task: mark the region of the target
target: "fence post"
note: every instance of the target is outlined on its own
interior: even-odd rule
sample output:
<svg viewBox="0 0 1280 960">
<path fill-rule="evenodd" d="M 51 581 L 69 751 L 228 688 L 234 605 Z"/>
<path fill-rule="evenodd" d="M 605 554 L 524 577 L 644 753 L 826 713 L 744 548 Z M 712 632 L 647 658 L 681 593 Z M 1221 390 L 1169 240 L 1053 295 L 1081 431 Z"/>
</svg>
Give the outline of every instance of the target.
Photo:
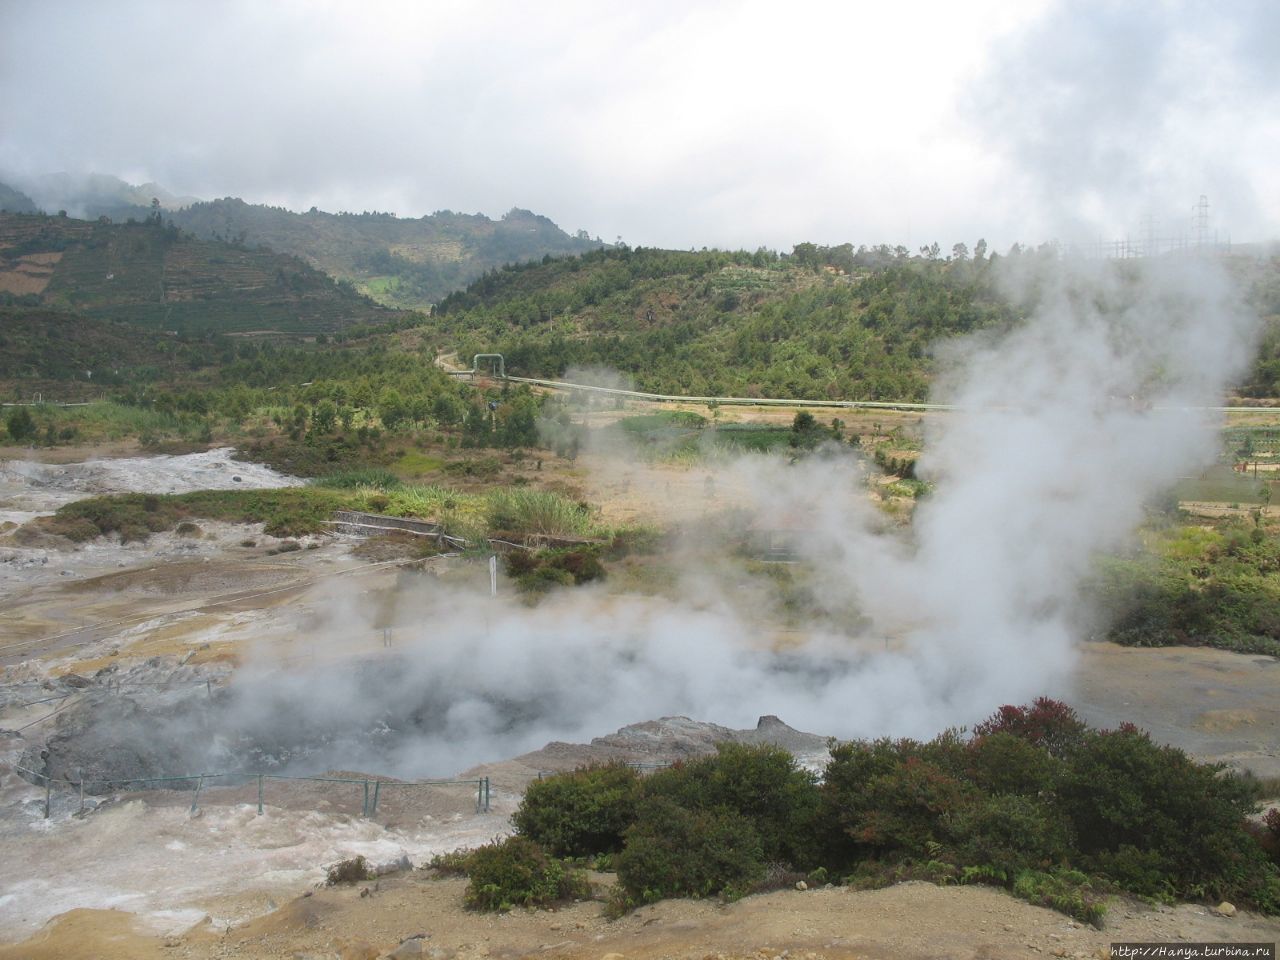
<svg viewBox="0 0 1280 960">
<path fill-rule="evenodd" d="M 202 786 L 204 778 L 202 774 L 197 780 L 197 784 L 193 792 L 193 797 L 190 809 L 190 813 L 193 814 L 198 810 L 198 796 Z"/>
<path fill-rule="evenodd" d="M 490 779 L 487 775 L 484 779 L 484 812 L 489 812 L 490 808 Z"/>
<path fill-rule="evenodd" d="M 44 808 L 44 818 L 47 819 L 50 817 L 51 793 L 51 788 L 52 780 L 46 773 L 45 777 L 46 781 L 46 794 Z"/>
<path fill-rule="evenodd" d="M 82 815 L 85 809 L 84 794 L 84 786 L 83 769 L 79 768 L 79 811 Z"/>
<path fill-rule="evenodd" d="M 263 774 L 259 773 L 257 776 L 258 798 L 258 802 L 257 813 L 259 816 L 263 814 Z"/>
<path fill-rule="evenodd" d="M 363 792 L 362 817 L 368 817 L 369 795 L 369 782 L 367 778 L 363 781 Z"/>
<path fill-rule="evenodd" d="M 369 815 L 372 816 L 376 814 L 379 798 L 381 781 L 374 781 L 374 791 Z"/>
</svg>

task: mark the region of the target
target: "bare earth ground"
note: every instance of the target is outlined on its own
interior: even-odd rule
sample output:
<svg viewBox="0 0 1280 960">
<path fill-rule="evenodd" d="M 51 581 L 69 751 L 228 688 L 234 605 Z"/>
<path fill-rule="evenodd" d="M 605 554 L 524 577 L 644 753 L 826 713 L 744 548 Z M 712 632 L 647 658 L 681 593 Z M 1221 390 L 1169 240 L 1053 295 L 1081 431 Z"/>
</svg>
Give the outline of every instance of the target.
<svg viewBox="0 0 1280 960">
<path fill-rule="evenodd" d="M 575 904 L 559 911 L 484 918 L 461 910 L 461 883 L 415 872 L 388 875 L 363 898 L 359 889 L 315 889 L 328 863 L 358 854 L 385 865 L 406 854 L 417 865 L 434 853 L 483 842 L 502 831 L 525 783 L 541 769 L 562 769 L 595 755 L 599 748 L 565 745 L 468 772 L 494 778 L 494 812 L 477 814 L 470 794 L 447 787 L 412 806 L 385 805 L 374 820 L 361 819 L 356 800 L 274 787 L 261 818 L 245 789 L 206 792 L 199 816 L 189 816 L 187 795 L 165 792 L 131 795 L 77 818 L 74 797 L 60 797 L 49 820 L 42 818 L 44 794 L 10 770 L 23 739 L 0 739 L 0 838 L 7 868 L 0 872 L 0 941 L 24 941 L 0 949 L 0 958 L 379 957 L 419 931 L 436 960 L 457 956 L 706 957 L 951 957 L 1087 956 L 1115 940 L 1277 940 L 1280 923 L 1246 916 L 1218 917 L 1199 905 L 1157 909 L 1135 904 L 1113 907 L 1103 933 L 991 890 L 909 884 L 865 894 L 839 889 L 769 894 L 726 906 L 703 902 L 663 903 L 616 922 L 602 920 L 598 903 Z M 163 534 L 142 545 L 97 544 L 70 552 L 47 545 L 0 544 L 0 684 L 20 683 L 154 657 L 209 666 L 234 664 L 250 644 L 288 654 L 303 643 L 308 613 L 340 579 L 357 579 L 366 589 L 391 583 L 396 568 L 368 564 L 351 555 L 351 541 L 314 537 L 315 548 L 268 557 L 276 541 L 250 528 L 206 523 L 196 539 Z M 1202 758 L 1227 760 L 1263 775 L 1280 775 L 1280 706 L 1274 701 L 1276 660 L 1203 649 L 1145 650 L 1090 643 L 1082 649 L 1072 701 L 1094 724 L 1131 720 Z M 590 480 L 604 499 L 636 514 L 671 501 L 664 484 L 681 487 L 676 501 L 700 503 L 704 490 L 699 472 L 656 466 L 641 474 Z M 66 475 L 33 487 L 11 466 L 0 485 L 0 515 L 44 513 L 73 493 Z M 45 716 L 58 703 L 19 703 L 0 714 L 0 726 L 10 731 Z M 122 484 L 166 483 L 179 473 L 170 463 L 149 481 L 142 461 L 128 465 Z M 353 637 L 353 648 L 377 649 L 379 639 Z M 94 492 L 112 483 L 89 471 Z"/>
<path fill-rule="evenodd" d="M 166 938 L 147 934 L 127 912 L 78 910 L 63 915 L 26 943 L 0 950 L 0 960 L 223 958 L 374 960 L 392 953 L 404 941 L 423 933 L 422 941 L 399 954 L 442 959 L 541 957 L 581 960 L 633 958 L 852 960 L 934 960 L 944 958 L 1100 957 L 1113 942 L 1156 941 L 1273 942 L 1278 925 L 1251 916 L 1219 917 L 1200 907 L 1154 908 L 1137 904 L 1114 912 L 1103 932 L 985 887 L 942 888 L 916 882 L 864 893 L 838 888 L 760 895 L 727 905 L 706 901 L 669 901 L 646 907 L 616 922 L 602 918 L 599 902 L 574 903 L 555 911 L 518 911 L 502 916 L 472 914 L 460 909 L 464 880 L 436 879 L 420 872 L 347 888 L 321 889 L 283 904 L 278 910 L 228 930 L 207 922 Z"/>
</svg>

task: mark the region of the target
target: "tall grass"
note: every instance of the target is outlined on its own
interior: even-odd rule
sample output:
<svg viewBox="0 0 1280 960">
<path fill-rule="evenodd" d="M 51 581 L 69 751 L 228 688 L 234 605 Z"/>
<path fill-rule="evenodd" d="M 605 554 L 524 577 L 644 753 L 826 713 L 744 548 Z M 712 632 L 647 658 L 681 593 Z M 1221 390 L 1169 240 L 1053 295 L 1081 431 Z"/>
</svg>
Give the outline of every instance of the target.
<svg viewBox="0 0 1280 960">
<path fill-rule="evenodd" d="M 584 506 L 558 494 L 545 491 L 522 489 L 495 490 L 489 494 L 489 523 L 493 529 L 524 534 L 539 534 L 549 536 L 590 536 L 595 530 L 589 511 Z"/>
<path fill-rule="evenodd" d="M 379 468 L 352 468 L 325 475 L 312 480 L 311 485 L 333 489 L 345 489 L 350 490 L 361 489 L 384 492 L 397 489 L 402 485 L 402 481 L 391 471 Z"/>
<path fill-rule="evenodd" d="M 482 493 L 464 493 L 437 485 L 403 485 L 387 492 L 387 510 L 392 513 L 434 519 L 442 523 L 450 534 L 470 539 L 494 532 L 522 535 L 536 535 L 570 537 L 587 537 L 601 535 L 605 531 L 594 523 L 588 508 L 559 494 L 529 489 L 500 489 Z"/>
<path fill-rule="evenodd" d="M 115 440 L 146 435 L 175 435 L 179 433 L 181 425 L 176 416 L 150 409 L 125 405 L 110 401 L 100 401 L 77 407 L 62 407 L 51 405 L 41 405 L 31 408 L 33 415 L 41 425 L 51 423 L 56 430 L 74 429 L 78 438 L 86 440 Z"/>
</svg>

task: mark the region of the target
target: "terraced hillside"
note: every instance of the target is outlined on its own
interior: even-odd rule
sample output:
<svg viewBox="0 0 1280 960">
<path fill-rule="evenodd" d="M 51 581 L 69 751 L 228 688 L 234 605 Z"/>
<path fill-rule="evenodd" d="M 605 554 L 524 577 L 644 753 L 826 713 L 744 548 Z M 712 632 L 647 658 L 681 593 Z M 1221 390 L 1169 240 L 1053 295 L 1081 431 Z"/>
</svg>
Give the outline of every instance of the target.
<svg viewBox="0 0 1280 960">
<path fill-rule="evenodd" d="M 196 240 L 156 216 L 134 223 L 87 222 L 66 217 L 0 214 L 0 292 L 24 298 L 24 302 L 104 320 L 122 320 L 178 333 L 239 333 L 266 331 L 299 334 L 333 333 L 356 325 L 392 321 L 396 314 L 293 257 L 225 242 Z"/>
</svg>

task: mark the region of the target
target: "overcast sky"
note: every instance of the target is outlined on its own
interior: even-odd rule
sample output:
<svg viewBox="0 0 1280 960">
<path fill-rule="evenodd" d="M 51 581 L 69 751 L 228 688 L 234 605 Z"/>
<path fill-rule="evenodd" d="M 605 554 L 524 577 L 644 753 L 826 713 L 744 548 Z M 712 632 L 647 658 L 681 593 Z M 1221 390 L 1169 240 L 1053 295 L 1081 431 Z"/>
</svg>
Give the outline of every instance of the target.
<svg viewBox="0 0 1280 960">
<path fill-rule="evenodd" d="M 540 212 L 566 228 L 640 245 L 789 248 L 799 241 L 944 245 L 986 237 L 995 249 L 1049 238 L 1138 236 L 1143 216 L 1155 215 L 1166 234 L 1186 229 L 1199 194 L 1208 194 L 1214 228 L 1238 241 L 1280 238 L 1280 3 L 1270 0 L 1208 2 L 1000 0 L 925 3 L 619 2 L 240 2 L 0 0 L 0 169 L 14 173 L 99 171 L 205 198 L 231 196 L 303 209 L 390 210 L 407 217 L 444 209 L 499 215 L 514 205 Z"/>
</svg>

